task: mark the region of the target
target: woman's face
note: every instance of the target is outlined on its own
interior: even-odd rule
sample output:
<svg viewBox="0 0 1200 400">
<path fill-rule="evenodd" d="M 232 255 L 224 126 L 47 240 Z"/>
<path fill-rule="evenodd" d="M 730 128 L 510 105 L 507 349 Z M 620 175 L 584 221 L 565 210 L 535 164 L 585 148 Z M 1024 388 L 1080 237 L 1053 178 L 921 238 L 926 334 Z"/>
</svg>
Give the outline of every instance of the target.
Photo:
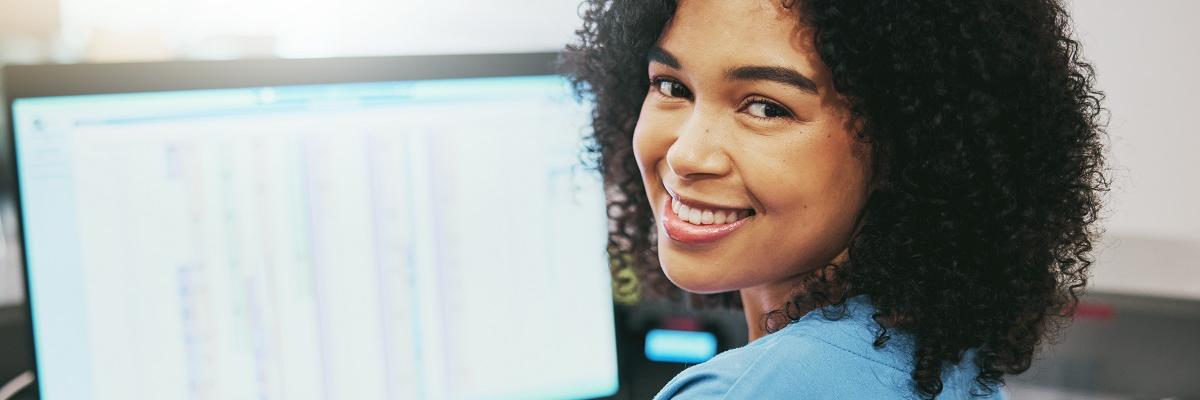
<svg viewBox="0 0 1200 400">
<path fill-rule="evenodd" d="M 657 223 L 660 262 L 668 278 L 683 289 L 699 293 L 713 293 L 788 282 L 837 258 L 845 249 L 866 198 L 870 178 L 868 146 L 854 139 L 854 122 L 844 100 L 833 91 L 829 74 L 812 45 L 811 33 L 797 23 L 796 11 L 783 8 L 778 0 L 747 2 L 682 0 L 651 55 L 647 74 L 651 84 L 634 133 L 634 150 Z"/>
</svg>

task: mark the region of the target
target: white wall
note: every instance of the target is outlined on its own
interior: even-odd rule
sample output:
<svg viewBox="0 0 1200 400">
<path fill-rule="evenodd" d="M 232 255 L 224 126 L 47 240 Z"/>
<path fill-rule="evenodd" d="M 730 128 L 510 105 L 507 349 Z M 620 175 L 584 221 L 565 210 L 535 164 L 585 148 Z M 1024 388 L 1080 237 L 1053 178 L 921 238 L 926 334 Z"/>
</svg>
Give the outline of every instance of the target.
<svg viewBox="0 0 1200 400">
<path fill-rule="evenodd" d="M 69 54 L 77 54 L 88 60 L 113 60 L 179 58 L 226 58 L 250 56 L 317 57 L 356 55 L 503 52 L 558 50 L 570 40 L 579 24 L 577 0 L 474 1 L 465 0 L 60 0 L 62 4 L 63 44 Z"/>
<path fill-rule="evenodd" d="M 1076 0 L 1071 4 L 1077 32 L 1084 44 L 1084 53 L 1096 66 L 1099 87 L 1107 93 L 1107 107 L 1111 110 L 1110 137 L 1111 161 L 1115 182 L 1107 215 L 1108 234 L 1095 271 L 1093 289 L 1101 291 L 1163 295 L 1200 299 L 1200 129 L 1196 129 L 1200 108 L 1200 30 L 1194 18 L 1200 14 L 1200 2 L 1185 0 L 1161 0 L 1142 2 L 1110 0 Z"/>
</svg>

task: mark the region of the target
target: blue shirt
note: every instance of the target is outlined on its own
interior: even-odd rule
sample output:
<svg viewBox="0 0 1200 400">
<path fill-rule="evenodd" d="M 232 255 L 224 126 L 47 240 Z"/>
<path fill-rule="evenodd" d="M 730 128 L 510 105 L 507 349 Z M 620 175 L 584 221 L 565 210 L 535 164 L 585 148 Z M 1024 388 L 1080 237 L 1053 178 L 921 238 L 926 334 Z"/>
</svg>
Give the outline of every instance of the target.
<svg viewBox="0 0 1200 400">
<path fill-rule="evenodd" d="M 919 399 L 911 376 L 914 348 L 911 335 L 889 330 L 890 339 L 881 349 L 873 346 L 878 325 L 871 317 L 874 311 L 867 295 L 847 299 L 845 313 L 836 319 L 827 319 L 821 311 L 812 312 L 776 332 L 762 337 L 742 347 L 726 351 L 705 362 L 686 369 L 669 382 L 654 399 Z M 936 399 L 1005 399 L 1003 392 L 998 388 L 990 396 L 974 397 L 970 393 L 980 391 L 974 380 L 978 371 L 972 361 L 972 351 L 959 364 L 947 366 L 943 371 L 943 391 Z"/>
</svg>

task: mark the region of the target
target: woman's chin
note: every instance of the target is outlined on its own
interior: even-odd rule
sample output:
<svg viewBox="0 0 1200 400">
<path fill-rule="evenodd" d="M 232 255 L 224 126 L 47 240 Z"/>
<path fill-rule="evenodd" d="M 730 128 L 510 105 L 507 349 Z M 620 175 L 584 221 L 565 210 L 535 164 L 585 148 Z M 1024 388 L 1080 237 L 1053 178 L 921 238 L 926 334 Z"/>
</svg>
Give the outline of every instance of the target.
<svg viewBox="0 0 1200 400">
<path fill-rule="evenodd" d="M 712 294 L 732 291 L 740 289 L 739 285 L 724 278 L 728 271 L 711 271 L 701 263 L 690 263 L 682 261 L 671 262 L 660 257 L 660 263 L 665 276 L 675 285 L 685 291 L 697 294 Z"/>
</svg>

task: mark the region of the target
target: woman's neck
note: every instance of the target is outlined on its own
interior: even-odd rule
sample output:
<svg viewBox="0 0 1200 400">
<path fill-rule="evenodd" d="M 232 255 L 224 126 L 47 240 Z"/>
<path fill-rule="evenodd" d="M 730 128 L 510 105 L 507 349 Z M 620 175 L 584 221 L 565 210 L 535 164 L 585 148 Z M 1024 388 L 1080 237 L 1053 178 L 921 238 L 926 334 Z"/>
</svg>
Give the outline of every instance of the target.
<svg viewBox="0 0 1200 400">
<path fill-rule="evenodd" d="M 802 283 L 805 273 L 792 279 L 788 279 L 783 283 L 774 283 L 741 289 L 740 295 L 747 325 L 749 341 L 753 341 L 767 334 L 766 319 L 769 312 L 780 310 L 787 305 L 797 293 L 795 288 Z"/>
<path fill-rule="evenodd" d="M 768 334 L 767 327 L 767 315 L 773 311 L 786 310 L 791 312 L 784 313 L 783 317 L 799 316 L 811 311 L 806 309 L 784 308 L 798 295 L 803 294 L 803 283 L 813 273 L 818 270 L 808 270 L 782 280 L 771 282 L 761 285 L 740 289 L 740 295 L 748 329 L 749 341 L 753 341 Z M 848 258 L 848 249 L 843 251 L 830 262 L 841 266 Z"/>
</svg>

